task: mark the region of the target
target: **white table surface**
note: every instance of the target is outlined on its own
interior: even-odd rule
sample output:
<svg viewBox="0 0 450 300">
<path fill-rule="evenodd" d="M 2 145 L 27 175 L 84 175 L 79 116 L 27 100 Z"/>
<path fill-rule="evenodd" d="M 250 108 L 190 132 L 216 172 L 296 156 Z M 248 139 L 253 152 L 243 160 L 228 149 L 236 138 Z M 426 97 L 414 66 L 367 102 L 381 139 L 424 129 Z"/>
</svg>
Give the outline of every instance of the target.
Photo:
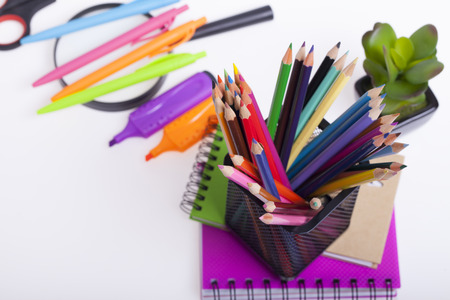
<svg viewBox="0 0 450 300">
<path fill-rule="evenodd" d="M 0 52 L 0 300 L 179 299 L 200 299 L 200 226 L 180 210 L 179 206 L 197 150 L 197 145 L 183 153 L 167 152 L 151 162 L 145 162 L 144 157 L 162 139 L 161 131 L 148 139 L 132 138 L 110 149 L 107 142 L 125 126 L 130 111 L 106 113 L 79 106 L 44 115 L 37 115 L 36 110 L 49 103 L 50 97 L 60 89 L 59 83 L 53 82 L 33 89 L 32 82 L 52 68 L 53 41 L 43 41 Z M 187 43 L 176 49 L 177 53 L 207 51 L 208 56 L 194 64 L 171 74 L 163 87 L 162 92 L 198 71 L 208 70 L 214 74 L 223 74 L 224 67 L 232 74 L 232 62 L 236 64 L 254 90 L 263 113 L 267 116 L 280 60 L 291 41 L 295 53 L 304 40 L 308 47 L 314 44 L 317 65 L 335 42 L 341 41 L 341 54 L 348 49 L 350 59 L 359 56 L 360 60 L 352 78 L 327 115 L 327 119 L 332 120 L 355 100 L 356 96 L 353 86 L 356 80 L 365 74 L 362 67 L 364 55 L 360 37 L 378 21 L 391 23 L 399 36 L 407 36 L 424 24 L 433 23 L 439 31 L 438 59 L 450 68 L 450 23 L 447 11 L 440 1 L 379 1 L 375 2 L 349 1 L 217 1 L 193 0 L 183 2 L 191 8 L 176 19 L 176 25 L 205 15 L 211 21 L 266 4 L 272 5 L 275 20 L 235 31 Z M 430 85 L 439 101 L 439 108 L 430 120 L 420 128 L 400 136 L 399 141 L 410 144 L 404 153 L 408 167 L 402 174 L 395 204 L 402 287 L 399 292 L 399 299 L 447 299 L 450 269 L 449 244 L 450 229 L 449 222 L 450 202 L 444 191 L 449 181 L 448 136 L 450 106 L 447 93 L 448 73 L 446 68 Z M 84 8 L 107 1 L 59 0 L 36 14 L 32 21 L 32 32 L 37 32 L 62 23 Z M 70 56 L 96 44 L 100 38 L 78 39 Z M 136 92 L 137 88 L 130 88 L 126 94 Z"/>
</svg>

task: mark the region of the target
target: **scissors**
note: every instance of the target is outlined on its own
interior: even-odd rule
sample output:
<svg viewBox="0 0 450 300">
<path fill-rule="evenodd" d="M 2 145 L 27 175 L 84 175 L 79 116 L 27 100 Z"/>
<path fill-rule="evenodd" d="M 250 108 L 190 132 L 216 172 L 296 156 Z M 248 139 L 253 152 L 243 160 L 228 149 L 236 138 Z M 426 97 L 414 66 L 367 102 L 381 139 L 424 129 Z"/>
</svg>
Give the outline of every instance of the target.
<svg viewBox="0 0 450 300">
<path fill-rule="evenodd" d="M 7 21 L 13 21 L 17 22 L 22 26 L 23 30 L 20 36 L 15 40 L 10 43 L 0 43 L 0 50 L 10 50 L 16 48 L 20 46 L 20 39 L 30 33 L 30 23 L 31 19 L 36 12 L 50 4 L 51 4 L 57 0 L 6 0 L 0 8 L 0 23 Z"/>
</svg>

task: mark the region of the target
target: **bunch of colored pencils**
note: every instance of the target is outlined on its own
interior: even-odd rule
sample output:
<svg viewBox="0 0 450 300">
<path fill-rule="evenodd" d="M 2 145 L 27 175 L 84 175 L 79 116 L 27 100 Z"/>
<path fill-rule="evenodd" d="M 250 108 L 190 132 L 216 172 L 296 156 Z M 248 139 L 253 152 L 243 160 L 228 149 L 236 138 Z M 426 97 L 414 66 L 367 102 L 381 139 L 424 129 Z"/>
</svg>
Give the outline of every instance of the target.
<svg viewBox="0 0 450 300">
<path fill-rule="evenodd" d="M 408 145 L 395 142 L 399 134 L 391 133 L 397 123 L 393 123 L 399 114 L 380 116 L 385 104 L 381 104 L 385 96 L 380 94 L 384 86 L 370 89 L 340 116 L 316 136 L 314 134 L 326 113 L 351 77 L 356 64 L 356 59 L 344 67 L 348 52 L 337 59 L 340 43 L 336 44 L 327 54 L 313 76 L 311 76 L 314 63 L 314 45 L 307 55 L 304 42 L 293 60 L 291 43 L 282 59 L 267 124 L 259 109 L 254 93 L 234 64 L 234 79 L 225 71 L 224 80 L 218 75 L 218 83 L 213 83 L 212 94 L 217 116 L 234 166 L 219 166 L 224 176 L 247 190 L 264 203 L 264 208 L 268 212 L 259 219 L 267 224 L 289 225 L 296 226 L 306 223 L 326 204 L 326 199 L 342 190 L 373 181 L 385 180 L 395 175 L 406 166 L 395 162 L 372 164 L 369 160 L 373 158 L 397 153 Z"/>
</svg>

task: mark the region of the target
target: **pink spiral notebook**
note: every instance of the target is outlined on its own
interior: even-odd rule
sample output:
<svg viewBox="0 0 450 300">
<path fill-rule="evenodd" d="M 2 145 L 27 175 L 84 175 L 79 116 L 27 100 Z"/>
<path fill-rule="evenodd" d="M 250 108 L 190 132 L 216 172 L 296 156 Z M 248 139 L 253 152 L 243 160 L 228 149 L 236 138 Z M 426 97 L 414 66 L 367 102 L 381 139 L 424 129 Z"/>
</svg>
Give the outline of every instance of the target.
<svg viewBox="0 0 450 300">
<path fill-rule="evenodd" d="M 202 299 L 321 299 L 394 299 L 400 286 L 400 280 L 394 215 L 393 214 L 382 260 L 377 269 L 373 269 L 321 256 L 314 261 L 294 280 L 287 282 L 283 282 L 274 274 L 252 253 L 236 238 L 229 232 L 202 224 Z"/>
</svg>

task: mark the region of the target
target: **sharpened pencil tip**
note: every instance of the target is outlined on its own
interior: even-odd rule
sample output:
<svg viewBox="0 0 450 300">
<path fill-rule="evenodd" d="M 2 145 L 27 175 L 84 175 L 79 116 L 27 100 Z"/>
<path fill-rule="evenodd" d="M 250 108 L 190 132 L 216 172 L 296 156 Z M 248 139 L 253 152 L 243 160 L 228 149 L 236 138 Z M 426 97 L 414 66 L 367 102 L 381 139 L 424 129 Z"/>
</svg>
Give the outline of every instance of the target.
<svg viewBox="0 0 450 300">
<path fill-rule="evenodd" d="M 312 53 L 314 50 L 314 46 L 313 44 L 309 52 L 310 53 Z"/>
<path fill-rule="evenodd" d="M 305 40 L 302 45 L 302 47 L 305 47 L 306 43 Z"/>
<path fill-rule="evenodd" d="M 236 65 L 233 63 L 234 74 L 237 75 L 239 74 L 239 72 Z"/>
<path fill-rule="evenodd" d="M 228 75 L 228 80 L 231 85 L 233 82 L 234 82 L 230 75 Z"/>
<path fill-rule="evenodd" d="M 223 82 L 220 76 L 221 75 L 216 76 L 218 77 L 218 83 L 222 83 Z"/>
<path fill-rule="evenodd" d="M 289 47 L 292 51 L 292 41 L 289 46 Z"/>
<path fill-rule="evenodd" d="M 145 160 L 148 161 L 153 158 L 153 156 L 150 152 L 147 156 L 146 154 Z"/>
<path fill-rule="evenodd" d="M 341 42 L 338 42 L 336 45 L 337 48 L 340 48 Z"/>
<path fill-rule="evenodd" d="M 407 167 L 406 165 L 402 165 L 401 167 L 400 165 L 400 170 L 401 170 Z"/>
</svg>

